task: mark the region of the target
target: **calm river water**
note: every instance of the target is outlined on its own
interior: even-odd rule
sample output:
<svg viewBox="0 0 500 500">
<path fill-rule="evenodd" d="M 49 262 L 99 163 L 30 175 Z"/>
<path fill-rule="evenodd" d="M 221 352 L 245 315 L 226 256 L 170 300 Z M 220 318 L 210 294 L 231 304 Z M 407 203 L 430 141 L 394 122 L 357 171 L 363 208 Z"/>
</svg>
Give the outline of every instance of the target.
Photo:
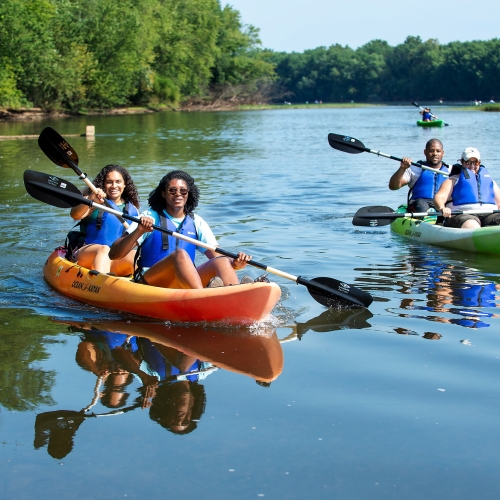
<svg viewBox="0 0 500 500">
<path fill-rule="evenodd" d="M 72 223 L 67 211 L 42 204 L 26 195 L 21 178 L 27 168 L 61 176 L 83 188 L 73 172 L 50 163 L 33 140 L 0 141 L 0 260 L 0 443 L 2 499 L 93 499 L 150 498 L 277 499 L 315 498 L 370 499 L 499 498 L 500 328 L 498 257 L 470 254 L 414 244 L 391 234 L 389 228 L 358 228 L 351 225 L 352 215 L 363 205 L 388 205 L 395 208 L 406 199 L 406 189 L 391 193 L 386 186 L 398 163 L 366 153 L 352 156 L 329 148 L 328 132 L 351 135 L 373 149 L 419 160 L 426 141 L 437 136 L 445 145 L 445 160 L 453 164 L 467 145 L 477 147 L 494 177 L 500 180 L 500 114 L 432 109 L 451 126 L 432 130 L 417 128 L 418 109 L 407 107 L 376 107 L 359 109 L 326 109 L 88 117 L 21 123 L 0 123 L 0 135 L 37 134 L 50 125 L 63 135 L 83 133 L 87 124 L 96 125 L 96 138 L 68 137 L 83 170 L 92 178 L 103 165 L 117 162 L 130 170 L 144 200 L 163 174 L 174 168 L 186 170 L 196 179 L 202 194 L 198 213 L 210 223 L 223 248 L 233 251 L 241 249 L 270 266 L 307 278 L 326 276 L 352 283 L 375 296 L 369 310 L 327 310 L 313 299 L 304 287 L 270 275 L 282 287 L 282 298 L 266 328 L 218 330 L 210 326 L 163 325 L 77 303 L 55 293 L 43 282 L 42 266 L 49 253 L 63 241 Z M 464 285 L 475 291 L 472 299 L 461 298 Z M 256 278 L 260 271 L 250 267 L 245 272 Z M 194 371 L 188 378 L 178 373 Z"/>
</svg>

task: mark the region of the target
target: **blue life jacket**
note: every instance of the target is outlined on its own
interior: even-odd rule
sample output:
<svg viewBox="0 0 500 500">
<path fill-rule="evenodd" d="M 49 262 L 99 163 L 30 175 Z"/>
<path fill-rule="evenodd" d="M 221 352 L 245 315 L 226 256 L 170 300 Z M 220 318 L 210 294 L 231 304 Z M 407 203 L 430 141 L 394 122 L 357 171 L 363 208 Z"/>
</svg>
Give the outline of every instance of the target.
<svg viewBox="0 0 500 500">
<path fill-rule="evenodd" d="M 168 361 L 153 344 L 148 338 L 140 338 L 140 350 L 143 358 L 152 372 L 158 375 L 161 381 L 168 380 L 174 378 L 178 375 L 185 375 L 187 380 L 194 382 L 199 379 L 199 374 L 195 374 L 189 375 L 189 372 L 199 371 L 201 367 L 201 362 L 197 359 L 190 368 L 186 372 L 182 372 Z"/>
<path fill-rule="evenodd" d="M 98 211 L 98 217 L 82 224 L 85 228 L 85 244 L 98 244 L 111 246 L 114 241 L 115 241 L 123 235 L 125 229 L 123 225 L 115 215 L 106 212 Z M 134 216 L 138 216 L 138 211 L 132 203 L 128 202 L 123 209 L 123 213 Z M 110 206 L 115 210 L 120 210 L 118 206 L 112 201 L 108 200 Z"/>
<path fill-rule="evenodd" d="M 153 231 L 145 240 L 142 244 L 140 249 L 141 253 L 140 267 L 150 267 L 163 258 L 169 255 L 178 249 L 183 249 L 187 252 L 194 264 L 196 251 L 196 245 L 179 239 L 159 231 Z M 198 237 L 193 218 L 187 215 L 178 229 L 175 226 L 173 222 L 162 214 L 158 214 L 160 219 L 160 225 L 164 228 L 188 236 L 193 239 L 198 239 Z"/>
<path fill-rule="evenodd" d="M 430 120 L 428 121 L 432 120 L 432 117 L 430 113 L 428 112 L 424 112 L 423 114 L 423 118 L 421 118 L 425 121 Z"/>
<path fill-rule="evenodd" d="M 421 199 L 432 199 L 439 188 L 446 178 L 447 177 L 427 170 L 422 170 L 422 173 L 412 188 L 408 196 L 411 196 L 410 200 Z M 439 170 L 444 172 L 448 172 L 448 164 L 443 163 L 441 168 Z M 428 166 L 426 162 L 419 161 L 418 163 L 424 166 Z"/>
<path fill-rule="evenodd" d="M 481 165 L 478 173 L 474 175 L 474 173 L 466 168 L 461 169 L 459 180 L 454 186 L 452 194 L 452 201 L 454 206 L 473 204 L 495 204 L 494 183 L 489 173 L 485 167 Z"/>
<path fill-rule="evenodd" d="M 457 305 L 478 307 L 476 306 L 489 307 L 496 307 L 495 298 L 497 291 L 494 283 L 474 284 L 469 284 L 465 283 L 462 287 L 458 287 L 454 289 L 453 298 L 453 303 Z"/>
</svg>

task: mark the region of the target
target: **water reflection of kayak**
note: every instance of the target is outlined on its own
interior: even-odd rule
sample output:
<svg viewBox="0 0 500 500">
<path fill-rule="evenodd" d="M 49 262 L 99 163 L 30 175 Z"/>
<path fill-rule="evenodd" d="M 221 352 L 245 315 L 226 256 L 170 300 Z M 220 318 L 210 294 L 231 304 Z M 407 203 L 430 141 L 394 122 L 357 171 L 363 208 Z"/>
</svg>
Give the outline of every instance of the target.
<svg viewBox="0 0 500 500">
<path fill-rule="evenodd" d="M 270 382 L 276 379 L 282 372 L 284 360 L 282 349 L 274 328 L 225 330 L 221 332 L 217 330 L 200 326 L 179 327 L 167 326 L 163 324 L 139 322 L 95 322 L 83 323 L 54 320 L 58 323 L 67 324 L 82 330 L 114 332 L 148 339 L 152 342 L 178 350 L 187 355 L 230 371 L 243 374 L 263 382 Z"/>
<path fill-rule="evenodd" d="M 274 283 L 260 283 L 195 290 L 166 289 L 135 283 L 129 279 L 90 271 L 65 259 L 63 250 L 56 250 L 49 257 L 44 267 L 44 276 L 48 283 L 58 292 L 72 298 L 95 306 L 122 311 L 172 322 L 219 322 L 232 325 L 239 324 L 249 324 L 265 320 L 279 300 L 281 293 L 279 286 Z"/>
</svg>

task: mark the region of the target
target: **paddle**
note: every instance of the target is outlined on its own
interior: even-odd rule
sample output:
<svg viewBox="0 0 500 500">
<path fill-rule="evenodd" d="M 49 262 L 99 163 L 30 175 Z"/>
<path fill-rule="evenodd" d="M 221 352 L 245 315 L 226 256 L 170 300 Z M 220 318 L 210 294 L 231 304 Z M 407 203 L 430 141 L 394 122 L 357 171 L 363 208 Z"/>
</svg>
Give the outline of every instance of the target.
<svg viewBox="0 0 500 500">
<path fill-rule="evenodd" d="M 439 212 L 404 213 L 396 212 L 389 207 L 383 206 L 367 206 L 358 210 L 354 216 L 352 224 L 356 226 L 365 226 L 376 227 L 388 225 L 398 218 L 403 218 L 407 217 L 414 218 L 419 218 L 429 216 L 438 216 L 442 214 Z M 500 213 L 500 210 L 493 210 L 475 209 L 477 210 L 452 211 L 450 215 L 475 214 L 481 214 Z"/>
<path fill-rule="evenodd" d="M 418 105 L 418 103 L 414 102 L 412 102 L 412 106 L 413 105 L 421 109 L 422 110 L 426 109 L 424 108 L 423 107 Z M 437 120 L 438 119 L 440 119 L 437 116 L 431 113 L 430 112 L 430 116 Z M 449 126 L 449 124 L 448 123 L 444 123 L 445 126 Z"/>
<path fill-rule="evenodd" d="M 328 307 L 338 305 L 368 307 L 374 299 L 371 295 L 355 287 L 334 279 L 326 277 L 320 277 L 309 280 L 289 274 L 261 263 L 250 260 L 248 264 L 268 272 L 296 282 L 298 284 L 306 286 L 312 297 L 321 304 Z M 121 213 L 112 209 L 96 203 L 82 196 L 78 188 L 66 180 L 35 171 L 27 170 L 24 173 L 24 182 L 27 192 L 36 199 L 45 203 L 62 208 L 69 208 L 80 204 L 84 204 L 115 215 Z M 215 247 L 206 244 L 183 235 L 153 224 L 154 229 L 168 234 L 174 237 L 231 258 L 237 258 L 237 254 Z M 125 219 L 139 223 L 140 219 L 123 213 Z"/>
<path fill-rule="evenodd" d="M 46 127 L 41 133 L 38 138 L 38 144 L 41 149 L 52 162 L 64 168 L 71 168 L 86 184 L 94 194 L 97 194 L 97 189 L 87 176 L 78 166 L 78 156 L 76 152 L 63 137 L 50 127 Z M 128 226 L 120 212 L 120 216 L 115 214 L 123 225 L 127 228 Z M 108 201 L 104 199 L 104 203 L 107 207 L 111 207 Z"/>
<path fill-rule="evenodd" d="M 402 163 L 402 158 L 400 158 L 383 153 L 379 151 L 370 149 L 364 146 L 362 142 L 353 137 L 330 133 L 328 135 L 328 141 L 331 147 L 340 151 L 352 154 L 358 154 L 364 152 L 370 153 L 397 161 Z M 421 169 L 430 171 L 447 177 L 449 174 L 443 171 L 422 165 L 411 161 L 411 165 L 421 168 Z"/>
</svg>

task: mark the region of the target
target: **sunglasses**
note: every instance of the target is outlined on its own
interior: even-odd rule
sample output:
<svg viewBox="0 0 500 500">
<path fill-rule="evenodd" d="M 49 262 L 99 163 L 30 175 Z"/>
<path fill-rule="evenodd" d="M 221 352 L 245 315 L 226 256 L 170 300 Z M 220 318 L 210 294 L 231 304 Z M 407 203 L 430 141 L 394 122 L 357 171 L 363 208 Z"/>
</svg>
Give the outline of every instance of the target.
<svg viewBox="0 0 500 500">
<path fill-rule="evenodd" d="M 176 195 L 178 191 L 179 193 L 179 194 L 183 196 L 187 195 L 189 191 L 187 188 L 182 188 L 170 187 L 168 188 L 167 189 L 168 193 L 172 195 Z"/>
<path fill-rule="evenodd" d="M 464 164 L 464 165 L 469 166 L 473 166 L 478 164 L 480 162 L 476 160 L 470 160 L 466 161 L 462 160 Z"/>
</svg>

